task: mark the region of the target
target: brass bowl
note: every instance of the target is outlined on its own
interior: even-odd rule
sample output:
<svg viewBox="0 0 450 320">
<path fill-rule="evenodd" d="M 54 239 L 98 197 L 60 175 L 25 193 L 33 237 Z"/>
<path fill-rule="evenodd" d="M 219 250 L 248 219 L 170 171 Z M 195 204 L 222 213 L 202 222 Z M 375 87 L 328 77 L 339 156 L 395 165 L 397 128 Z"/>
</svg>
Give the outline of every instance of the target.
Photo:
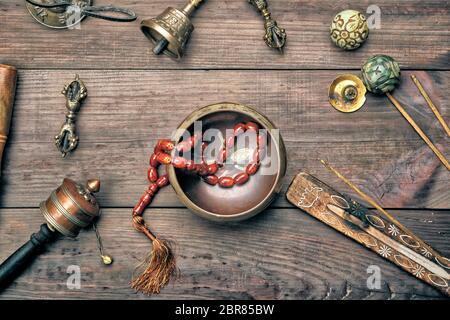
<svg viewBox="0 0 450 320">
<path fill-rule="evenodd" d="M 286 151 L 281 135 L 273 136 L 269 130 L 277 129 L 269 119 L 254 109 L 247 106 L 230 103 L 221 103 L 200 108 L 188 116 L 179 126 L 177 131 L 172 138 L 175 141 L 181 141 L 182 131 L 187 130 L 192 134 L 195 121 L 202 120 L 202 131 L 212 128 L 220 130 L 225 137 L 225 129 L 232 129 L 236 123 L 252 121 L 259 124 L 260 128 L 268 130 L 268 149 L 274 146 L 275 154 L 270 154 L 270 160 L 274 163 L 271 171 L 262 164 L 260 169 L 246 184 L 227 189 L 209 185 L 197 176 L 182 170 L 176 169 L 172 166 L 167 167 L 169 180 L 177 195 L 184 205 L 201 217 L 215 221 L 237 221 L 247 219 L 259 213 L 269 206 L 281 189 L 282 181 L 286 171 Z"/>
</svg>

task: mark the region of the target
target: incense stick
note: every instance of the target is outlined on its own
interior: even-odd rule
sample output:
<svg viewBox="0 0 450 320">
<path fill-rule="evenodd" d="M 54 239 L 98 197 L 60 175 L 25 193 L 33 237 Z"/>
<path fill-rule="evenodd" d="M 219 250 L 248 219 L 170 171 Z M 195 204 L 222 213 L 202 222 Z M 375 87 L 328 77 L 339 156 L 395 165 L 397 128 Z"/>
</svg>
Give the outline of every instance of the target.
<svg viewBox="0 0 450 320">
<path fill-rule="evenodd" d="M 324 160 L 320 160 L 323 165 L 330 171 L 333 173 L 344 182 L 368 203 L 375 208 L 394 224 L 401 227 L 405 232 L 414 237 L 417 242 L 421 243 L 421 245 L 427 249 L 440 259 L 443 259 L 442 255 L 437 252 L 427 244 L 418 237 L 390 214 L 379 205 L 376 202 L 376 201 L 362 191 L 355 185 L 351 182 Z"/>
<path fill-rule="evenodd" d="M 369 196 L 362 191 L 355 185 L 351 182 L 335 169 L 325 161 L 324 160 L 320 160 L 321 162 L 328 170 L 332 172 L 339 178 L 343 181 L 367 202 L 379 211 L 384 215 L 392 222 L 397 224 L 403 227 L 403 225 L 392 216 L 379 205 Z"/>
<path fill-rule="evenodd" d="M 386 94 L 389 99 L 397 109 L 410 124 L 419 135 L 424 141 L 431 149 L 436 155 L 445 167 L 450 171 L 450 164 L 443 154 L 440 152 L 427 136 L 421 129 L 418 125 L 406 111 L 401 105 L 390 93 L 386 93 Z"/>
<path fill-rule="evenodd" d="M 421 83 L 414 74 L 413 75 L 412 73 L 411 78 L 421 94 L 426 101 L 428 105 L 433 112 L 443 128 L 448 136 L 450 137 L 450 129 L 442 116 L 437 108 L 434 104 L 429 96 L 423 87 Z"/>
</svg>

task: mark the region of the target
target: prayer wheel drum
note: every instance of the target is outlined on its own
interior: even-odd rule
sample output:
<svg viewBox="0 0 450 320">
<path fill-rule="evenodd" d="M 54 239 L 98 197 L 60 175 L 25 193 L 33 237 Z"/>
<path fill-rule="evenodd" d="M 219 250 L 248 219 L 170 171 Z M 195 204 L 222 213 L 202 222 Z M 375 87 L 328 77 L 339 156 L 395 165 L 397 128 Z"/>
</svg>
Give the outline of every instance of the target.
<svg viewBox="0 0 450 320">
<path fill-rule="evenodd" d="M 100 213 L 99 205 L 92 193 L 99 192 L 100 186 L 100 181 L 96 179 L 87 180 L 85 188 L 72 180 L 65 178 L 63 182 L 57 189 L 53 191 L 48 199 L 40 204 L 40 209 L 50 228 L 57 231 L 65 236 L 75 238 L 81 229 L 88 227 Z"/>
<path fill-rule="evenodd" d="M 260 128 L 268 131 L 267 149 L 272 151 L 267 157 L 271 164 L 266 166 L 262 164 L 257 173 L 245 184 L 231 188 L 223 188 L 209 185 L 197 177 L 183 170 L 177 169 L 172 166 L 167 166 L 168 175 L 171 184 L 182 203 L 196 214 L 204 218 L 215 221 L 239 221 L 252 217 L 267 208 L 281 190 L 282 180 L 286 171 L 286 152 L 283 140 L 273 123 L 266 117 L 255 109 L 243 105 L 230 103 L 220 103 L 198 109 L 188 116 L 179 126 L 171 140 L 178 142 L 185 130 L 193 134 L 194 122 L 201 121 L 203 133 L 210 128 L 220 130 L 225 138 L 227 129 L 232 129 L 237 123 L 250 121 L 258 124 Z"/>
</svg>

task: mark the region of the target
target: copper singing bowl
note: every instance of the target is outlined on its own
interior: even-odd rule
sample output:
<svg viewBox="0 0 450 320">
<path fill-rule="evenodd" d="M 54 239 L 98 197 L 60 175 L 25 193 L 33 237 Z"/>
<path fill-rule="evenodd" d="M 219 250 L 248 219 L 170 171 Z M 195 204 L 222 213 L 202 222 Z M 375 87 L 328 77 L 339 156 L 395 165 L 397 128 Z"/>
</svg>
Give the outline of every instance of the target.
<svg viewBox="0 0 450 320">
<path fill-rule="evenodd" d="M 181 123 L 173 137 L 173 141 L 180 141 L 183 131 L 186 130 L 193 134 L 195 121 L 201 121 L 202 131 L 212 128 L 220 130 L 225 138 L 227 129 L 232 129 L 236 123 L 245 123 L 251 121 L 257 123 L 261 129 L 267 129 L 268 137 L 267 149 L 272 151 L 268 154 L 271 166 L 262 164 L 258 172 L 249 179 L 247 183 L 229 188 L 223 188 L 217 185 L 213 186 L 207 184 L 198 176 L 184 170 L 176 169 L 172 166 L 167 167 L 170 182 L 176 193 L 184 205 L 200 216 L 213 221 L 237 221 L 249 218 L 257 214 L 269 206 L 281 189 L 281 183 L 286 171 L 286 153 L 284 144 L 280 135 L 269 131 L 276 129 L 269 119 L 254 109 L 246 106 L 230 103 L 220 103 L 201 108 L 193 112 Z M 242 172 L 242 168 L 237 168 L 234 164 L 230 169 L 228 163 L 222 170 L 227 170 L 227 176 Z M 218 172 L 219 178 L 222 173 Z"/>
</svg>

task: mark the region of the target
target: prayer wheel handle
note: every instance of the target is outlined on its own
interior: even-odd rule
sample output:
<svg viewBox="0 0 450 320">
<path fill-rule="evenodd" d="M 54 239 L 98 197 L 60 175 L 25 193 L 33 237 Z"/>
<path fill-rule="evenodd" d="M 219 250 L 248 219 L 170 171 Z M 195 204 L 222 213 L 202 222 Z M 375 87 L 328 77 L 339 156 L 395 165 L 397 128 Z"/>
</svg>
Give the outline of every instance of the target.
<svg viewBox="0 0 450 320">
<path fill-rule="evenodd" d="M 42 224 L 39 231 L 31 235 L 30 240 L 13 253 L 0 267 L 0 292 L 8 286 L 11 282 L 15 280 L 18 275 L 42 252 L 44 251 L 47 244 L 52 242 L 56 239 L 57 233 L 50 230 L 47 224 Z"/>
<path fill-rule="evenodd" d="M 44 251 L 46 245 L 58 239 L 59 235 L 75 238 L 81 229 L 86 228 L 94 223 L 94 219 L 98 217 L 100 213 L 100 208 L 93 194 L 99 191 L 100 187 L 100 181 L 96 179 L 92 179 L 87 181 L 85 186 L 80 185 L 70 179 L 65 178 L 60 186 L 52 192 L 48 199 L 40 204 L 40 209 L 47 223 L 42 224 L 38 232 L 31 235 L 30 240 L 16 251 L 0 265 L 0 292 L 17 277 L 38 255 Z"/>
</svg>

